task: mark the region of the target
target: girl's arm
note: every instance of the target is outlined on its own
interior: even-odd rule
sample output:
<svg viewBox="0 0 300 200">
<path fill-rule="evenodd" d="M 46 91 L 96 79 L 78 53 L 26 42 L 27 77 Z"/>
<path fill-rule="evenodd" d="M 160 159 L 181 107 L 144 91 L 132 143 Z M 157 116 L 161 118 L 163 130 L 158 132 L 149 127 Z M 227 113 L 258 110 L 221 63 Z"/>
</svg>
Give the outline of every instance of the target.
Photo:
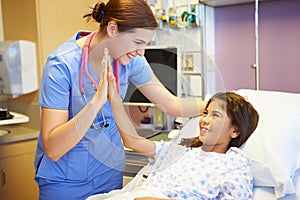
<svg viewBox="0 0 300 200">
<path fill-rule="evenodd" d="M 145 138 L 139 136 L 135 128 L 127 114 L 124 108 L 121 98 L 116 90 L 115 79 L 110 69 L 108 73 L 109 90 L 108 91 L 109 99 L 111 103 L 112 107 L 112 111 L 119 130 L 124 143 L 125 147 L 129 148 L 150 158 L 154 159 L 154 154 L 156 147 L 154 142 Z"/>
</svg>

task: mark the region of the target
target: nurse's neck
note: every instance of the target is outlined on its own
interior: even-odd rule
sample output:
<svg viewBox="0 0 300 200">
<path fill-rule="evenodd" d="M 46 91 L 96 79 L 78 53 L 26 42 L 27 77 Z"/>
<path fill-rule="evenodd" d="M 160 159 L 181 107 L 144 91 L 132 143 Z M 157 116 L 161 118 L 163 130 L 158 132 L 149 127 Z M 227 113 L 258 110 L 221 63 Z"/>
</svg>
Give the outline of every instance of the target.
<svg viewBox="0 0 300 200">
<path fill-rule="evenodd" d="M 107 48 L 108 44 L 107 46 L 108 37 L 106 36 L 103 37 L 101 34 L 97 33 L 92 39 L 89 48 L 89 53 L 88 58 L 92 68 L 94 72 L 97 76 L 99 76 L 101 72 L 102 59 L 104 55 L 104 49 Z"/>
</svg>

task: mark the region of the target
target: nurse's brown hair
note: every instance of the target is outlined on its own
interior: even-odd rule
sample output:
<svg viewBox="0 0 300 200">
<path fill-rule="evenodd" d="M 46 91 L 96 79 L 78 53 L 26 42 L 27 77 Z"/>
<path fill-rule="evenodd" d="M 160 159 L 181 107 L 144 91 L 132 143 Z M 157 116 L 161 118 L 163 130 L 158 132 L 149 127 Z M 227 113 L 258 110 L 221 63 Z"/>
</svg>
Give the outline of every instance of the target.
<svg viewBox="0 0 300 200">
<path fill-rule="evenodd" d="M 88 22 L 92 17 L 96 22 L 100 23 L 100 31 L 104 30 L 107 25 L 111 20 L 115 21 L 118 25 L 118 30 L 121 32 L 130 30 L 135 28 L 139 28 L 156 29 L 158 26 L 156 19 L 151 9 L 145 0 L 109 0 L 106 4 L 100 1 L 93 8 L 92 12 L 83 16 Z"/>
<path fill-rule="evenodd" d="M 226 108 L 226 112 L 228 116 L 231 120 L 232 125 L 236 126 L 238 128 L 237 132 L 241 133 L 237 138 L 233 138 L 229 144 L 228 148 L 233 147 L 240 147 L 250 136 L 253 133 L 257 126 L 259 118 L 259 115 L 252 105 L 252 104 L 248 102 L 245 98 L 235 93 L 231 92 L 227 92 L 225 93 L 218 93 L 213 96 L 208 102 L 204 110 L 206 110 L 211 102 L 215 99 L 219 99 L 224 101 Z M 192 147 L 198 147 L 202 145 L 202 143 L 198 137 L 185 139 L 181 140 L 181 145 Z"/>
</svg>

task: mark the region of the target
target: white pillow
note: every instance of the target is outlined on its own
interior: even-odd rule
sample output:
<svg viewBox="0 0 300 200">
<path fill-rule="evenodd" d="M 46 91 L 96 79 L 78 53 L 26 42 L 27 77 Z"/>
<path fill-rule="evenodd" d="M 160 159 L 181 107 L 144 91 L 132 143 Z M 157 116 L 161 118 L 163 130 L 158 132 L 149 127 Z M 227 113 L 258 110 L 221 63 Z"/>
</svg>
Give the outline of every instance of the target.
<svg viewBox="0 0 300 200">
<path fill-rule="evenodd" d="M 198 136 L 200 134 L 199 125 L 199 121 L 201 117 L 202 116 L 196 116 L 198 117 L 191 118 L 178 133 L 175 137 L 173 137 L 172 141 L 178 143 L 180 143 L 182 138 L 192 138 Z"/>
<path fill-rule="evenodd" d="M 295 187 L 293 183 L 293 178 L 297 170 L 300 169 L 300 94 L 296 94 L 270 91 L 260 91 L 254 90 L 242 89 L 235 92 L 243 96 L 247 96 L 249 102 L 251 102 L 260 115 L 258 126 L 245 144 L 241 147 L 246 153 L 250 159 L 252 171 L 254 176 L 254 186 L 270 186 L 274 188 L 276 198 L 280 198 L 286 195 L 295 193 Z"/>
</svg>

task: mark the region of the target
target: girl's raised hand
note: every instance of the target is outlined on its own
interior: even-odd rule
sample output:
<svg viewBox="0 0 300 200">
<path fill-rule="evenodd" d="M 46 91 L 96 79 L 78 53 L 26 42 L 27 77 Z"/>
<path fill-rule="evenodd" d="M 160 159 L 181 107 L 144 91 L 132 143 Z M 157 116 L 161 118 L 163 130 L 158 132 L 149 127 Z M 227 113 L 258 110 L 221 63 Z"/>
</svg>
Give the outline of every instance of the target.
<svg viewBox="0 0 300 200">
<path fill-rule="evenodd" d="M 112 98 L 114 98 L 115 97 L 120 95 L 118 94 L 116 84 L 114 75 L 112 70 L 112 66 L 110 62 L 109 62 L 107 70 L 108 70 L 107 74 L 108 84 L 108 97 L 111 102 Z"/>
</svg>

